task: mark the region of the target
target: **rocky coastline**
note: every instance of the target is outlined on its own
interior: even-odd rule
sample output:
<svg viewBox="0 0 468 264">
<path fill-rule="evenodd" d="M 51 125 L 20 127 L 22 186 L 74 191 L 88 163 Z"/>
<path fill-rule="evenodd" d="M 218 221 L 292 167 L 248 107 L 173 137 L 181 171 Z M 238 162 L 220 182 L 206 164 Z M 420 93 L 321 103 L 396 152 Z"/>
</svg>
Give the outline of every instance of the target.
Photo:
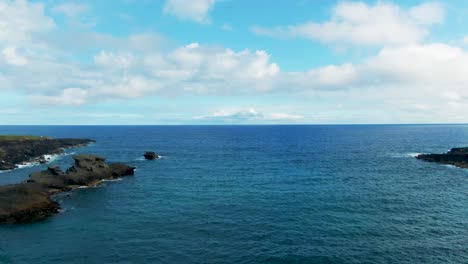
<svg viewBox="0 0 468 264">
<path fill-rule="evenodd" d="M 63 153 L 65 149 L 81 147 L 96 142 L 91 139 L 56 139 L 41 137 L 13 136 L 4 136 L 0 138 L 0 170 L 9 170 L 17 168 L 21 164 L 33 162 L 44 163 L 48 161 L 44 155 L 59 154 Z"/>
<path fill-rule="evenodd" d="M 15 185 L 0 186 L 0 224 L 13 224 L 30 222 L 42 220 L 58 212 L 61 206 L 53 200 L 54 195 L 63 192 L 68 192 L 83 186 L 95 186 L 100 184 L 103 180 L 119 178 L 125 176 L 133 175 L 135 168 L 121 163 L 107 164 L 105 158 L 95 155 L 73 155 L 74 164 L 64 172 L 58 167 L 49 166 L 47 170 L 33 173 L 29 176 L 29 180 Z"/>
<path fill-rule="evenodd" d="M 464 147 L 466 148 L 453 148 L 446 153 L 440 154 L 421 154 L 416 156 L 417 159 L 429 162 L 439 163 L 441 164 L 452 165 L 461 168 L 468 168 L 468 147 Z"/>
</svg>

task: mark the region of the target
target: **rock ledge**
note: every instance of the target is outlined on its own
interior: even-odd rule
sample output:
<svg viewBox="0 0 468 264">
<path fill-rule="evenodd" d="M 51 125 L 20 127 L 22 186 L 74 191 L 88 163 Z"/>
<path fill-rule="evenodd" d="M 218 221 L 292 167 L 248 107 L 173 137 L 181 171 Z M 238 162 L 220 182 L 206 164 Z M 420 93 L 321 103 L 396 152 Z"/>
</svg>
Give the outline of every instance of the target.
<svg viewBox="0 0 468 264">
<path fill-rule="evenodd" d="M 105 162 L 105 158 L 95 155 L 77 155 L 72 157 L 75 161 L 74 165 L 69 168 L 64 173 L 59 167 L 49 166 L 47 170 L 42 171 L 31 174 L 29 180 L 20 184 L 3 186 L 0 186 L 0 223 L 22 223 L 42 220 L 58 212 L 60 206 L 52 199 L 52 195 L 66 191 L 70 191 L 83 186 L 95 186 L 107 179 L 114 179 L 126 176 L 133 175 L 135 167 L 128 166 L 120 163 L 108 164 Z"/>
<path fill-rule="evenodd" d="M 417 156 L 416 157 L 416 158 L 424 161 L 452 165 L 462 168 L 468 168 L 468 147 L 464 147 L 466 148 L 453 148 L 446 153 L 444 154 L 421 154 Z"/>
</svg>

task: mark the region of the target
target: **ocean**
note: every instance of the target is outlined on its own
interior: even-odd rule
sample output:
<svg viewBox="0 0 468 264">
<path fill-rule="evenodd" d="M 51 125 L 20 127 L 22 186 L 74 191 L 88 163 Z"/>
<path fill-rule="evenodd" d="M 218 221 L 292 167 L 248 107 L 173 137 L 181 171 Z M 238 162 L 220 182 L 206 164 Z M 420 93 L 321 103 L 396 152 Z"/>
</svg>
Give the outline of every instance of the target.
<svg viewBox="0 0 468 264">
<path fill-rule="evenodd" d="M 468 170 L 419 161 L 414 158 L 415 153 L 442 153 L 453 147 L 468 146 L 468 125 L 306 125 L 286 126 L 0 126 L 0 134 L 6 133 L 94 139 L 98 142 L 83 148 L 68 150 L 66 154 L 55 158 L 52 163 L 65 169 L 72 164 L 72 153 L 87 153 L 103 155 L 110 162 L 122 162 L 137 167 L 135 175 L 94 188 L 80 189 L 57 198 L 63 208 L 62 212 L 42 222 L 20 225 L 0 226 L 0 263 L 217 263 L 468 263 Z M 0 173 L 0 184 L 19 183 L 32 172 L 45 169 L 47 165 L 38 165 Z M 159 160 L 147 161 L 142 158 L 145 151 L 154 151 L 163 156 Z"/>
</svg>

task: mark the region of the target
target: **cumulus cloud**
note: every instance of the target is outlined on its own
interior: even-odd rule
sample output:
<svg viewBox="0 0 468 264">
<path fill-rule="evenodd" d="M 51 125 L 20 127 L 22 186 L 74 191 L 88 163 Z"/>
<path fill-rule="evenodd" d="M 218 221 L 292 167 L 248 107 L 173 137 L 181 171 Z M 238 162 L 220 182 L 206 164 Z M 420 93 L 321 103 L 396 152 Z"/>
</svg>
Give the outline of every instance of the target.
<svg viewBox="0 0 468 264">
<path fill-rule="evenodd" d="M 10 67 L 0 65 L 0 71 L 3 67 L 6 72 L 12 73 L 5 77 L 10 83 L 17 83 L 16 87 L 32 93 L 31 100 L 39 104 L 46 104 L 56 102 L 75 105 L 118 99 L 139 98 L 150 95 L 179 95 L 183 94 L 206 95 L 252 94 L 269 92 L 274 86 L 274 81 L 280 73 L 279 65 L 270 61 L 270 56 L 264 51 L 253 51 L 247 50 L 235 51 L 226 48 L 201 45 L 194 43 L 164 51 L 158 49 L 156 44 L 152 49 L 141 51 L 133 41 L 129 41 L 123 46 L 119 45 L 121 51 L 113 51 L 103 50 L 97 53 L 92 64 L 83 65 L 59 60 L 52 56 L 45 56 L 41 53 L 30 53 L 28 64 L 22 66 L 22 71 L 15 71 Z M 76 93 L 78 100 L 71 100 L 71 92 Z M 144 37 L 140 41 L 146 41 L 153 38 Z M 13 53 L 9 49 L 9 55 L 19 55 Z M 65 90 L 74 87 L 79 90 Z M 77 93 L 83 90 L 87 93 Z"/>
<path fill-rule="evenodd" d="M 166 15 L 167 14 L 173 15 L 182 20 L 187 20 L 194 21 L 199 23 L 208 22 L 208 15 L 209 11 L 213 8 L 217 0 L 192 0 L 188 1 L 184 0 L 167 0 L 164 6 L 163 11 Z"/>
<path fill-rule="evenodd" d="M 387 111 L 395 109 L 420 113 L 435 112 L 442 116 L 451 116 L 450 113 L 468 110 L 468 52 L 463 48 L 441 43 L 418 43 L 419 39 L 386 46 L 375 54 L 358 62 L 326 65 L 295 72 L 282 70 L 279 64 L 273 61 L 269 53 L 263 50 L 234 50 L 229 48 L 195 43 L 184 45 L 167 45 L 161 36 L 152 32 L 119 37 L 93 32 L 66 35 L 60 30 L 53 39 L 48 34 L 56 27 L 54 21 L 44 14 L 44 6 L 19 0 L 15 1 L 0 2 L 0 14 L 19 12 L 28 15 L 17 17 L 0 16 L 0 28 L 8 29 L 0 32 L 0 89 L 9 89 L 22 94 L 28 94 L 31 102 L 40 105 L 80 105 L 153 96 L 183 96 L 200 95 L 204 96 L 253 95 L 296 96 L 309 104 L 331 102 L 331 106 L 353 104 L 357 107 L 369 107 L 368 115 L 374 113 L 373 109 Z M 308 110 L 296 111 L 292 109 L 273 111 L 250 109 L 222 109 L 210 115 L 197 117 L 200 121 L 221 120 L 236 120 L 291 122 L 302 122 L 302 116 L 294 113 L 304 113 Z M 368 12 L 367 8 L 384 8 L 391 19 L 396 11 L 403 18 L 411 17 L 411 25 L 419 25 L 418 29 L 427 29 L 423 26 L 441 22 L 444 16 L 436 12 L 436 4 L 428 4 L 406 9 L 382 2 L 372 6 L 360 3 L 356 8 Z M 73 60 L 76 50 L 89 52 L 93 55 L 88 62 Z M 339 117 L 341 113 L 353 113 L 340 108 L 340 112 L 323 116 Z M 359 18 L 357 26 L 361 26 Z M 35 45 L 41 42 L 45 45 Z"/>
<path fill-rule="evenodd" d="M 237 52 L 230 49 L 201 45 L 196 42 L 188 45 L 176 48 L 171 51 L 164 53 L 156 51 L 141 55 L 135 54 L 120 54 L 104 51 L 95 56 L 95 61 L 102 71 L 122 71 L 122 76 L 134 76 L 138 74 L 145 83 L 148 91 L 159 91 L 163 93 L 175 93 L 186 92 L 194 94 L 219 94 L 242 93 L 267 90 L 271 88 L 271 80 L 280 72 L 278 64 L 270 62 L 269 56 L 266 52 L 245 50 Z M 122 78 L 113 81 L 117 87 Z"/>
<path fill-rule="evenodd" d="M 222 109 L 215 112 L 213 114 L 195 117 L 194 119 L 199 121 L 220 122 L 225 122 L 229 123 L 236 122 L 269 121 L 297 121 L 303 119 L 304 117 L 300 115 L 289 114 L 285 113 L 263 113 L 258 111 L 254 108 L 250 108 L 248 109 Z"/>
<path fill-rule="evenodd" d="M 31 3 L 25 0 L 16 0 L 14 1 L 0 1 L 0 43 L 5 43 L 16 44 L 28 41 L 31 41 L 35 34 L 49 31 L 57 26 L 55 25 L 53 20 L 44 13 L 44 5 L 41 3 Z"/>
<path fill-rule="evenodd" d="M 129 47 L 122 51 L 101 51 L 96 54 L 92 65 L 83 65 L 57 61 L 54 57 L 29 54 L 27 64 L 22 65 L 22 71 L 17 71 L 0 63 L 0 69 L 4 68 L 3 82 L 37 95 L 30 98 L 34 101 L 53 102 L 54 97 L 63 104 L 76 104 L 94 103 L 105 100 L 137 98 L 154 95 L 255 95 L 271 93 L 310 93 L 314 91 L 325 93 L 355 90 L 364 90 L 368 93 L 386 94 L 390 97 L 407 97 L 411 95 L 415 101 L 421 100 L 420 95 L 440 97 L 441 90 L 452 93 L 452 100 L 455 93 L 462 98 L 467 94 L 464 88 L 468 83 L 468 54 L 464 49 L 440 43 L 428 44 L 417 44 L 405 46 L 384 48 L 377 54 L 359 63 L 346 63 L 339 65 L 329 65 L 296 72 L 281 71 L 279 65 L 271 61 L 269 54 L 264 51 L 253 51 L 247 50 L 235 51 L 227 48 L 207 46 L 194 43 L 163 52 L 157 48 L 146 52 L 138 52 Z M 70 92 L 62 93 L 69 87 L 75 87 L 87 92 L 76 95 L 79 100 L 74 101 L 67 97 Z"/>
<path fill-rule="evenodd" d="M 378 55 L 369 59 L 363 66 L 362 72 L 374 73 L 375 81 L 381 81 L 403 83 L 436 84 L 445 85 L 440 87 L 448 88 L 447 85 L 468 84 L 468 53 L 463 49 L 440 43 L 433 43 L 435 44 L 413 45 L 396 48 L 386 48 L 380 51 Z"/>
<path fill-rule="evenodd" d="M 27 64 L 28 62 L 28 60 L 23 56 L 18 53 L 16 47 L 7 47 L 2 50 L 2 52 L 3 56 L 6 62 L 6 63 L 17 66 L 22 66 Z"/>
<path fill-rule="evenodd" d="M 255 26 L 250 29 L 254 34 L 283 38 L 305 38 L 313 40 L 317 40 L 325 43 L 380 46 L 385 45 L 398 45 L 418 43 L 428 35 L 430 26 L 443 22 L 445 12 L 443 6 L 438 3 L 427 3 L 413 7 L 408 9 L 404 9 L 397 5 L 385 2 L 378 2 L 374 5 L 370 5 L 363 2 L 341 2 L 334 7 L 330 20 L 321 23 L 315 22 L 311 22 L 295 25 L 272 28 Z"/>
</svg>

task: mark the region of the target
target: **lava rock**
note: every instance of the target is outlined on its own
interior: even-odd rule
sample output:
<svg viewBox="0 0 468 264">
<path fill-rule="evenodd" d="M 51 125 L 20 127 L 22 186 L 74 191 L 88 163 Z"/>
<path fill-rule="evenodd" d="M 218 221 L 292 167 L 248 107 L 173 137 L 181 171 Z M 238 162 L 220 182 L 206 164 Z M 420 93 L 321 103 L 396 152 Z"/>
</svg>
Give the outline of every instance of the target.
<svg viewBox="0 0 468 264">
<path fill-rule="evenodd" d="M 53 214 L 58 212 L 59 205 L 51 199 L 52 195 L 62 192 L 72 190 L 82 186 L 94 186 L 99 185 L 104 179 L 113 179 L 125 176 L 134 175 L 135 167 L 128 166 L 124 164 L 118 163 L 109 165 L 105 162 L 105 158 L 95 155 L 77 155 L 72 157 L 75 161 L 74 165 L 64 172 L 58 167 L 54 166 L 49 166 L 45 171 L 36 172 L 31 174 L 29 180 L 20 184 L 7 186 L 0 186 L 0 223 L 21 223 L 41 220 Z"/>
<path fill-rule="evenodd" d="M 40 138 L 36 138 L 32 139 L 4 140 L 0 140 L 0 170 L 8 170 L 17 168 L 17 165 L 27 162 L 37 162 L 44 163 L 48 162 L 42 156 L 46 154 L 58 154 L 63 153 L 64 149 L 79 147 L 87 145 L 96 141 L 89 139 L 62 139 Z"/>
<path fill-rule="evenodd" d="M 13 224 L 31 222 L 42 220 L 56 213 L 58 213 L 59 207 L 58 203 L 52 200 L 49 193 L 44 190 L 40 185 L 33 183 L 27 183 L 23 184 L 18 184 L 14 185 L 0 186 L 0 223 L 6 223 Z"/>
<path fill-rule="evenodd" d="M 111 176 L 114 178 L 119 178 L 125 176 L 134 175 L 134 173 L 135 167 L 128 166 L 124 164 L 118 163 L 114 163 L 109 166 L 111 171 Z"/>
<path fill-rule="evenodd" d="M 144 155 L 145 159 L 150 160 L 158 159 L 159 158 L 159 154 L 158 156 L 155 152 L 145 152 Z"/>
<path fill-rule="evenodd" d="M 433 162 L 437 163 L 453 165 L 457 167 L 464 168 L 468 168 L 468 148 L 453 148 L 444 154 L 421 154 L 415 157 L 417 158 L 417 159 L 429 162 Z"/>
</svg>

